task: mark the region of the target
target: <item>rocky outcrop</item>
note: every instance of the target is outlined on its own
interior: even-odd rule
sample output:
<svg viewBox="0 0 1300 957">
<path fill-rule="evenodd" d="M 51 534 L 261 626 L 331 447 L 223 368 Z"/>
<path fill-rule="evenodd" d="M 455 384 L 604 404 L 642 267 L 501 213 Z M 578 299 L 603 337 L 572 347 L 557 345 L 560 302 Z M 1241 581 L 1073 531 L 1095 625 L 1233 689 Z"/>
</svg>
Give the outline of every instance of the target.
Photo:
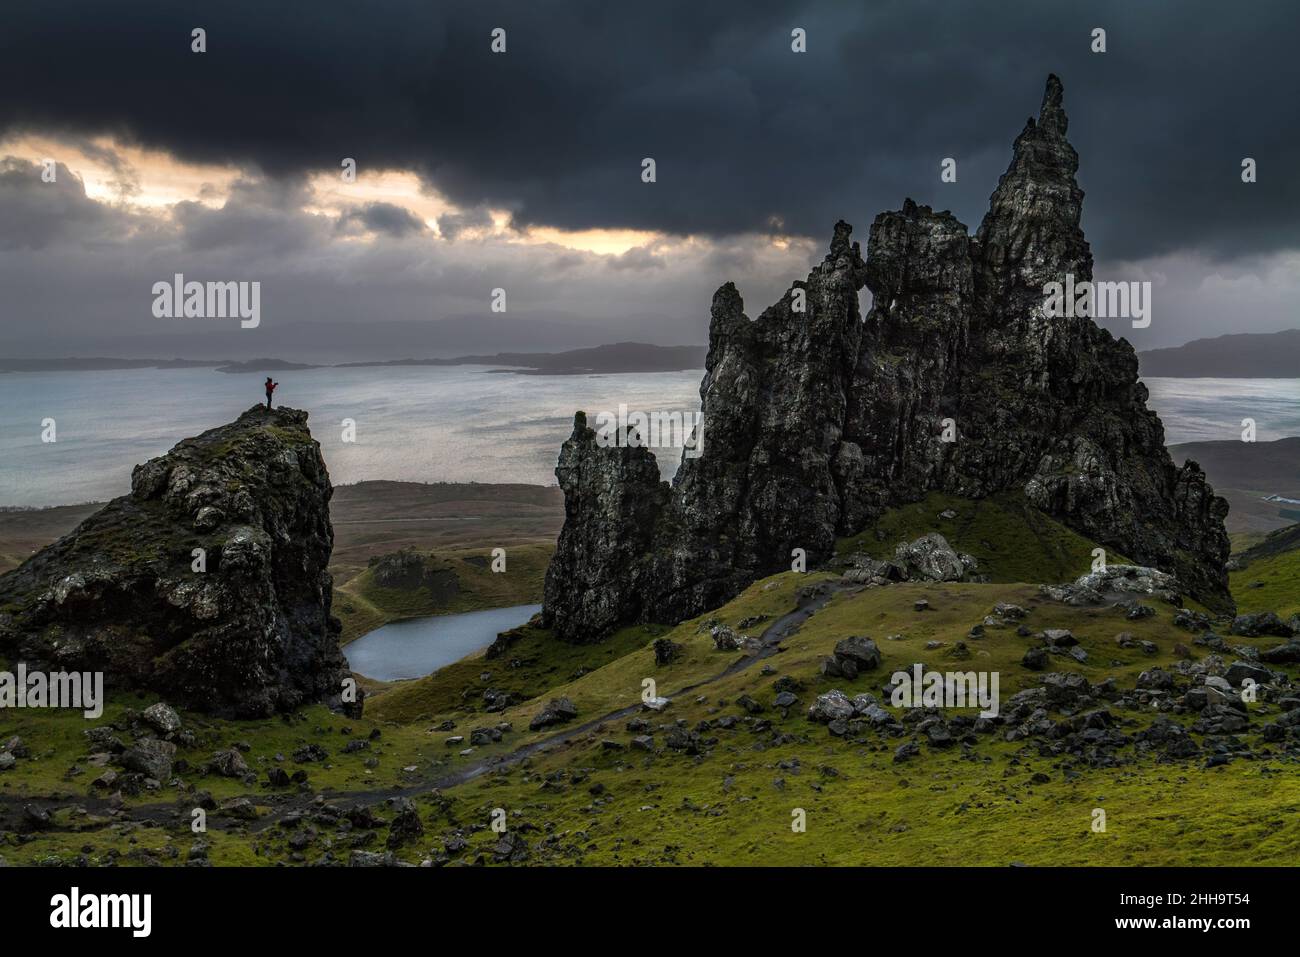
<svg viewBox="0 0 1300 957">
<path fill-rule="evenodd" d="M 581 416 L 556 469 L 566 497 L 566 522 L 548 578 L 544 623 L 568 640 L 595 640 L 626 621 L 678 621 L 726 601 L 755 578 L 789 568 L 793 549 L 803 549 L 810 564 L 830 558 L 836 537 L 867 530 L 883 511 L 936 490 L 975 499 L 1011 489 L 1078 532 L 1134 561 L 1174 574 L 1187 593 L 1214 608 L 1228 611 L 1226 501 L 1214 495 L 1195 462 L 1176 468 L 1165 449 L 1162 423 L 1148 407 L 1133 348 L 1087 319 L 1046 316 L 1044 285 L 1092 279 L 1092 254 L 1079 226 L 1083 195 L 1075 179 L 1079 159 L 1069 143 L 1060 81 L 1050 76 L 1038 119 L 1028 120 L 975 237 L 954 216 L 912 203 L 875 218 L 864 260 L 846 222 L 837 223 L 826 259 L 755 320 L 747 318 L 739 292 L 728 282 L 714 296 L 701 407 L 707 441 L 700 456 L 684 459 L 670 489 L 660 482 L 651 452 L 597 447 Z M 865 320 L 859 314 L 858 292 L 865 284 L 874 302 Z"/>
<path fill-rule="evenodd" d="M 70 533 L 0 579 L 0 653 L 37 669 L 103 671 L 109 687 L 152 690 L 183 706 L 220 714 L 260 717 L 319 700 L 338 699 L 348 671 L 338 645 L 339 622 L 331 616 L 331 578 L 327 570 L 334 536 L 329 518 L 330 480 L 318 446 L 308 431 L 305 412 L 256 406 L 232 423 L 180 442 L 173 450 L 134 469 L 131 493 L 109 503 Z"/>
<path fill-rule="evenodd" d="M 621 624 L 640 618 L 646 593 L 663 590 L 652 559 L 657 541 L 668 534 L 659 530 L 660 523 L 668 517 L 669 486 L 661 481 L 657 461 L 648 449 L 623 442 L 616 446 L 601 447 L 583 412 L 576 415 L 572 436 L 563 445 L 555 474 L 565 498 L 565 521 L 545 577 L 543 623 L 565 641 L 580 642 L 600 640 Z"/>
<path fill-rule="evenodd" d="M 956 552 L 942 535 L 936 532 L 931 532 L 913 541 L 896 546 L 894 563 L 901 568 L 905 579 L 923 581 L 963 581 L 978 565 L 972 556 Z"/>
</svg>

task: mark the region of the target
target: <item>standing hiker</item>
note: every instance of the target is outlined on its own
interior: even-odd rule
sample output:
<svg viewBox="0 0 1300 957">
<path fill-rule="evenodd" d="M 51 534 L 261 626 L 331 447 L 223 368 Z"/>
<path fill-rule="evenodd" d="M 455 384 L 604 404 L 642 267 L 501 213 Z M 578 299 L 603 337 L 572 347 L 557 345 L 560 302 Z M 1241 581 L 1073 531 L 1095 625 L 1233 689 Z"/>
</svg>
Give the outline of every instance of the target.
<svg viewBox="0 0 1300 957">
<path fill-rule="evenodd" d="M 278 383 L 272 381 L 272 377 L 268 376 L 265 381 L 265 391 L 266 395 L 267 409 L 271 411 L 272 405 L 272 396 L 273 392 L 278 385 Z"/>
</svg>

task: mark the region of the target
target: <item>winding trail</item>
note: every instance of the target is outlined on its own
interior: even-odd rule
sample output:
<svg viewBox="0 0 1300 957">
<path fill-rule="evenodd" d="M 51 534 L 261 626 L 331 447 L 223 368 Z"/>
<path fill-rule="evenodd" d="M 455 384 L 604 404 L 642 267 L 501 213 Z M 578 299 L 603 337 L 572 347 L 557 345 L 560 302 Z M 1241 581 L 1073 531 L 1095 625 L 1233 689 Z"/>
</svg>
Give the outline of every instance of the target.
<svg viewBox="0 0 1300 957">
<path fill-rule="evenodd" d="M 245 798 L 258 805 L 271 805 L 271 811 L 250 822 L 211 812 L 208 821 L 209 829 L 228 830 L 245 827 L 254 834 L 275 825 L 290 813 L 309 809 L 320 795 L 328 802 L 344 800 L 369 806 L 392 798 L 415 796 L 462 785 L 487 773 L 511 767 L 531 756 L 568 744 L 606 723 L 620 720 L 642 711 L 644 705 L 637 703 L 599 716 L 503 754 L 488 756 L 414 785 L 363 790 L 280 793 L 256 792 L 232 796 L 227 802 Z M 91 814 L 112 815 L 102 826 L 126 821 L 142 824 L 166 818 L 177 824 L 188 821 L 193 802 L 183 800 L 117 807 L 111 799 L 97 796 L 51 797 L 0 794 L 0 828 L 31 831 L 31 824 L 25 820 L 25 807 L 51 813 L 64 807 L 81 807 Z M 814 614 L 823 608 L 839 593 L 860 591 L 863 586 L 825 581 L 825 590 L 799 603 L 795 609 L 774 621 L 760 634 L 758 649 L 735 659 L 716 674 L 680 688 L 666 696 L 672 699 L 687 695 L 740 672 L 778 653 L 781 642 L 796 632 Z M 91 832 L 95 826 L 65 827 L 55 825 L 45 830 Z"/>
</svg>

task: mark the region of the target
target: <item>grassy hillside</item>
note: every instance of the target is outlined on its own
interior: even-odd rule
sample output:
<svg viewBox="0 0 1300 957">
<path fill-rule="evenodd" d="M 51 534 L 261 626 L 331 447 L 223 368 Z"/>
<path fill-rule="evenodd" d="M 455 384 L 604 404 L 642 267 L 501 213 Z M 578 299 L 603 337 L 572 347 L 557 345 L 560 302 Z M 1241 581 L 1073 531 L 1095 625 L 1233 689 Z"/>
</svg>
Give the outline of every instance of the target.
<svg viewBox="0 0 1300 957">
<path fill-rule="evenodd" d="M 1262 730 L 1283 715 L 1285 703 L 1265 697 L 1248 705 L 1248 727 L 1231 734 L 1203 733 L 1180 694 L 1135 694 L 1141 674 L 1219 667 L 1211 649 L 1172 622 L 1177 609 L 1150 599 L 1153 615 L 1130 621 L 1122 607 L 1071 607 L 1044 599 L 1035 583 L 1087 571 L 1092 545 L 1011 504 L 935 500 L 888 516 L 882 552 L 950 506 L 959 516 L 941 529 L 958 548 L 975 553 L 993 577 L 1024 574 L 1026 581 L 843 588 L 833 572 L 784 573 L 755 583 L 726 606 L 671 628 L 637 625 L 596 646 L 566 646 L 537 628 L 525 628 L 500 658 L 471 658 L 380 695 L 355 722 L 313 707 L 287 719 L 235 723 L 185 713 L 194 741 L 180 744 L 175 779 L 155 791 L 123 795 L 116 815 L 93 780 L 84 729 L 108 725 L 129 742 L 146 699 L 119 695 L 97 723 L 75 715 L 22 711 L 15 728 L 30 752 L 0 778 L 0 856 L 12 863 L 183 863 L 193 843 L 188 812 L 207 790 L 218 803 L 245 796 L 247 819 L 210 811 L 207 855 L 214 864 L 345 863 L 354 852 L 384 853 L 394 797 L 412 799 L 425 833 L 393 850 L 394 859 L 411 863 L 648 864 L 1253 865 L 1292 865 L 1300 853 L 1300 783 L 1294 739 L 1266 739 Z M 970 731 L 976 709 L 948 709 L 942 716 L 960 740 L 936 744 L 915 722 L 924 715 L 891 705 L 880 686 L 916 661 L 933 670 L 998 673 L 1002 706 L 1017 692 L 1041 687 L 1046 674 L 1074 673 L 1103 689 L 1081 703 L 1049 700 L 1042 710 L 1051 730 L 1008 740 L 1009 726 Z M 873 693 L 904 728 L 898 735 L 864 725 L 839 738 L 805 715 L 818 695 Z M 823 676 L 819 666 L 843 637 L 874 638 L 884 659 L 879 667 L 852 680 Z M 1086 658 L 1051 655 L 1048 672 L 1031 671 L 1021 661 L 1047 628 L 1069 628 Z M 252 783 L 200 772 L 213 751 L 236 742 L 256 778 Z M 1189 731 L 1194 750 L 1182 756 L 1140 742 L 1158 720 Z M 773 627 L 769 646 L 733 651 L 716 650 L 709 629 L 720 623 L 759 639 Z M 530 731 L 530 722 L 558 695 L 571 699 L 579 715 L 569 723 Z M 1109 730 L 1090 744 L 1074 741 L 1084 711 L 1108 714 Z M 1024 626 L 985 620 L 998 601 L 1025 608 Z M 271 788 L 265 771 L 306 769 L 307 784 Z M 50 822 L 36 829 L 24 823 L 24 805 L 34 800 L 55 811 Z M 671 702 L 662 714 L 640 708 L 647 678 Z M 501 712 L 485 713 L 482 691 L 509 690 L 515 700 Z M 679 646 L 674 661 L 658 665 L 652 645 L 661 636 Z M 300 764 L 294 754 L 310 743 L 325 748 L 325 758 Z M 1283 641 L 1270 638 L 1228 639 L 1266 650 Z M 488 827 L 496 808 L 506 812 L 506 836 Z M 470 743 L 473 730 L 495 728 L 501 739 Z M 1300 665 L 1280 665 L 1292 685 L 1300 679 Z M 806 832 L 791 830 L 797 812 L 806 815 Z M 1105 812 L 1106 831 L 1093 830 L 1097 810 Z M 1224 665 L 1248 653 L 1218 652 Z M 793 706 L 778 705 L 780 692 L 795 694 Z M 894 759 L 907 743 L 916 753 Z"/>
<path fill-rule="evenodd" d="M 1229 574 L 1231 587 L 1241 613 L 1273 610 L 1284 618 L 1300 612 L 1300 523 L 1273 532 L 1236 557 L 1241 568 Z"/>
<path fill-rule="evenodd" d="M 1095 544 L 1028 505 L 1021 496 L 1007 492 L 986 499 L 974 501 L 932 492 L 919 502 L 889 511 L 872 530 L 837 542 L 837 555 L 859 551 L 877 558 L 892 558 L 896 544 L 914 539 L 930 531 L 939 531 L 956 550 L 972 555 L 979 563 L 979 572 L 998 582 L 1068 582 L 1090 571 Z M 1118 565 L 1127 561 L 1121 554 L 1108 551 L 1107 562 Z M 945 512 L 956 513 L 952 518 L 944 517 Z"/>
<path fill-rule="evenodd" d="M 335 587 L 333 610 L 343 623 L 342 643 L 347 643 L 387 622 L 405 618 L 456 613 L 523 604 L 533 604 L 541 601 L 545 571 L 554 547 L 548 543 L 530 543 L 506 547 L 506 571 L 492 572 L 490 548 L 468 547 L 443 549 L 427 554 L 424 565 L 436 585 L 415 587 L 384 587 L 376 581 L 376 571 L 372 566 L 345 583 Z"/>
</svg>

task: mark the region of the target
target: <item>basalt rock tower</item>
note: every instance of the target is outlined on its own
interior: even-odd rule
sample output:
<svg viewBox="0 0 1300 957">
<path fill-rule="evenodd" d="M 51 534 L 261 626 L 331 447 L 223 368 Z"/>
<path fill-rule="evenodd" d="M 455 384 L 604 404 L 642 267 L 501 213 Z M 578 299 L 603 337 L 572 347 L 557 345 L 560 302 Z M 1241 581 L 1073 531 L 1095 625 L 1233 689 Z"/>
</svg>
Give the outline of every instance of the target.
<svg viewBox="0 0 1300 957">
<path fill-rule="evenodd" d="M 181 442 L 169 452 L 134 468 L 131 493 L 111 501 L 73 531 L 0 578 L 0 654 L 31 669 L 103 671 L 109 687 L 154 691 L 175 704 L 238 717 L 261 717 L 323 699 L 358 715 L 362 701 L 346 701 L 344 682 L 350 675 L 338 644 L 340 624 L 331 614 L 331 577 L 327 569 L 334 539 L 327 506 L 333 489 L 319 447 L 306 426 L 306 412 L 258 405 L 233 422 Z"/>
<path fill-rule="evenodd" d="M 974 498 L 1017 489 L 1036 507 L 1124 557 L 1175 573 L 1188 593 L 1216 610 L 1232 608 L 1224 566 L 1230 548 L 1223 522 L 1227 509 L 1194 462 L 1177 469 L 1164 447 L 1163 426 L 1149 408 L 1133 348 L 1086 318 L 1045 316 L 1043 286 L 1072 274 L 1076 283 L 1092 279 L 1092 255 L 1079 225 L 1083 194 L 1076 181 L 1078 156 L 1068 141 L 1061 82 L 1050 75 L 1038 119 L 1029 118 L 975 237 L 953 215 L 908 202 L 872 223 L 865 260 L 844 221 L 837 224 L 826 259 L 755 320 L 747 318 L 738 289 L 728 282 L 714 294 L 706 372 L 701 387 L 705 440 L 702 455 L 684 460 L 671 486 L 660 481 L 653 455 L 646 449 L 600 447 L 581 412 L 556 470 L 566 501 L 566 519 L 546 581 L 544 620 L 565 641 L 596 641 L 621 625 L 638 621 L 673 622 L 723 603 L 756 578 L 789 568 L 792 548 L 804 548 L 810 563 L 832 556 L 835 537 L 867 530 L 884 509 L 939 491 Z M 875 304 L 863 320 L 857 292 L 866 285 Z"/>
</svg>

